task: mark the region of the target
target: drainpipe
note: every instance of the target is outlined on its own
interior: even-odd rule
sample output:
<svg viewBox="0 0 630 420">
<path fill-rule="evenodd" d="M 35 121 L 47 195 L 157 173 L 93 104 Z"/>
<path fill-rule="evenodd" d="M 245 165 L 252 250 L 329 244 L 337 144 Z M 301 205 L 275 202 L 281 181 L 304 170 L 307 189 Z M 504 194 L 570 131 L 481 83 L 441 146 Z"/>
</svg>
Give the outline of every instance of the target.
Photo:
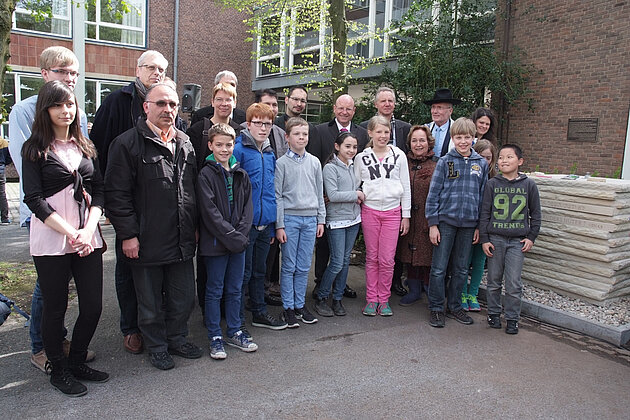
<svg viewBox="0 0 630 420">
<path fill-rule="evenodd" d="M 85 110 L 85 77 L 86 67 L 85 56 L 85 8 L 82 4 L 81 7 L 73 7 L 72 10 L 73 17 L 72 22 L 72 34 L 73 50 L 79 62 L 79 71 L 80 75 L 75 86 L 74 92 L 78 102 L 78 107 Z"/>
<path fill-rule="evenodd" d="M 179 9 L 180 1 L 176 0 L 175 3 L 174 29 L 174 41 L 173 64 L 173 80 L 176 84 L 178 81 L 178 43 L 179 21 Z"/>
</svg>

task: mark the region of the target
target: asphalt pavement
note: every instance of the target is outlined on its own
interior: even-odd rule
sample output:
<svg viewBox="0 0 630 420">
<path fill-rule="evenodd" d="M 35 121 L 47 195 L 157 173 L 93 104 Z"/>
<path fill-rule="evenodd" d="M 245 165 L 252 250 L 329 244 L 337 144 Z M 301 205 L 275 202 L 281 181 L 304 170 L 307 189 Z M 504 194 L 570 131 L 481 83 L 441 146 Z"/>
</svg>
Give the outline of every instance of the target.
<svg viewBox="0 0 630 420">
<path fill-rule="evenodd" d="M 206 335 L 197 306 L 189 320 L 190 340 L 206 349 L 202 359 L 190 360 L 175 357 L 176 368 L 161 372 L 151 366 L 147 354 L 133 355 L 124 351 L 118 324 L 119 313 L 114 285 L 114 253 L 111 246 L 104 256 L 105 284 L 103 314 L 90 348 L 98 355 L 92 366 L 111 374 L 110 382 L 102 384 L 87 384 L 90 393 L 80 398 L 69 398 L 52 388 L 45 375 L 31 365 L 28 330 L 15 320 L 0 327 L 0 408 L 9 418 L 82 418 L 197 418 L 201 419 L 264 418 L 352 419 L 357 418 L 442 418 L 473 417 L 496 418 L 577 418 L 626 419 L 630 410 L 630 364 L 557 339 L 525 323 L 516 337 L 487 327 L 484 312 L 472 314 L 475 324 L 467 327 L 447 318 L 446 328 L 436 329 L 429 326 L 426 299 L 411 307 L 400 307 L 396 295 L 391 300 L 394 316 L 369 318 L 360 314 L 365 294 L 364 271 L 359 267 L 350 267 L 349 284 L 359 292 L 359 299 L 343 299 L 349 314 L 344 317 L 320 318 L 318 323 L 283 332 L 250 327 L 259 351 L 248 354 L 228 346 L 228 358 L 223 361 L 210 360 Z M 27 232 L 14 224 L 0 227 L 0 261 L 29 261 Z M 65 318 L 71 328 L 78 306 L 73 301 Z M 109 244 L 113 245 L 113 228 L 105 225 L 103 230 Z M 312 308 L 310 283 L 307 304 Z M 278 308 L 270 307 L 270 312 L 277 314 Z"/>
</svg>

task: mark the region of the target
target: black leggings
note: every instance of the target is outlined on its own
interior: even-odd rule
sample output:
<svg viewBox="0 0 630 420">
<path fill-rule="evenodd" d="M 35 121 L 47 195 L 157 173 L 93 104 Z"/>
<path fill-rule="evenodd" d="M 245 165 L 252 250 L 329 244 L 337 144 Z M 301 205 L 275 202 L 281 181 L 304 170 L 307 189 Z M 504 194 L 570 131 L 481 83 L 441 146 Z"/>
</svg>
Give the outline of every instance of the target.
<svg viewBox="0 0 630 420">
<path fill-rule="evenodd" d="M 49 360 L 56 361 L 64 358 L 62 346 L 63 338 L 62 332 L 68 301 L 68 286 L 70 278 L 73 277 L 76 285 L 79 301 L 79 315 L 74 325 L 72 339 L 72 353 L 78 357 L 85 357 L 90 342 L 98 324 L 102 308 L 102 294 L 103 274 L 102 253 L 99 248 L 87 256 L 81 257 L 76 253 L 54 256 L 33 256 L 34 263 L 38 274 L 43 300 L 42 331 L 42 337 L 46 353 Z"/>
</svg>

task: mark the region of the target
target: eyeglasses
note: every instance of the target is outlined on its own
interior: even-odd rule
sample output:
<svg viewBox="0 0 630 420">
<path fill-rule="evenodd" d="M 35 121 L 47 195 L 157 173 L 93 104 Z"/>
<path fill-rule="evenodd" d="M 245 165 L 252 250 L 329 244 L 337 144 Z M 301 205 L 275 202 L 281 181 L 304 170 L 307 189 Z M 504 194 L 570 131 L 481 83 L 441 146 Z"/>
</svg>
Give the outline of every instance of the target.
<svg viewBox="0 0 630 420">
<path fill-rule="evenodd" d="M 291 97 L 288 98 L 291 99 L 291 100 L 305 104 L 307 103 L 307 100 L 306 99 Z"/>
<path fill-rule="evenodd" d="M 144 67 L 150 71 L 152 73 L 156 71 L 156 70 L 161 74 L 165 73 L 165 69 L 161 67 L 153 65 L 141 65 L 137 67 Z"/>
<path fill-rule="evenodd" d="M 69 75 L 74 78 L 79 76 L 80 74 L 79 72 L 75 71 L 70 71 L 63 69 L 46 69 L 56 74 L 60 74 L 64 76 L 64 77 Z"/>
<path fill-rule="evenodd" d="M 158 107 L 162 108 L 167 106 L 167 105 L 174 109 L 180 106 L 179 105 L 179 104 L 173 101 L 168 101 L 161 100 L 157 101 L 144 101 L 148 103 L 153 103 L 157 105 Z"/>
<path fill-rule="evenodd" d="M 269 128 L 274 124 L 271 122 L 253 121 L 251 121 L 251 124 L 258 128 L 262 127 Z"/>
</svg>

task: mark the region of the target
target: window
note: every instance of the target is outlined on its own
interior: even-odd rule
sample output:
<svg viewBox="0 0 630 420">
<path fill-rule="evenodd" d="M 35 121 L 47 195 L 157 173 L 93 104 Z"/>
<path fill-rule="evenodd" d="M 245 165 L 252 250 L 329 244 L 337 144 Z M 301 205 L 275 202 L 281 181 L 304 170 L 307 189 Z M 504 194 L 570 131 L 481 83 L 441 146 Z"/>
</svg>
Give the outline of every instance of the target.
<svg viewBox="0 0 630 420">
<path fill-rule="evenodd" d="M 94 40 L 124 44 L 128 45 L 141 46 L 145 46 L 146 4 L 146 0 L 124 0 L 130 9 L 128 13 L 122 13 L 119 11 L 121 6 L 121 0 L 113 0 L 109 1 L 101 0 L 97 0 L 93 3 L 88 4 L 86 23 L 86 38 Z"/>
<path fill-rule="evenodd" d="M 41 0 L 37 1 L 29 0 L 21 0 L 17 2 L 13 22 L 13 29 L 25 30 L 49 34 L 71 37 L 71 4 L 70 0 Z M 30 10 L 34 8 L 35 4 L 41 9 L 49 8 L 52 14 L 52 17 L 41 14 L 35 14 Z"/>
<path fill-rule="evenodd" d="M 107 96 L 114 91 L 119 89 L 128 84 L 128 82 L 110 81 L 91 79 L 86 79 L 85 84 L 85 112 L 89 122 L 93 122 L 96 111 Z"/>
<path fill-rule="evenodd" d="M 278 73 L 284 63 L 284 56 L 281 60 L 282 42 L 284 36 L 281 15 L 274 15 L 259 23 L 259 30 L 261 34 L 258 38 L 258 49 L 257 53 L 258 57 L 258 75 L 266 75 Z"/>
</svg>

